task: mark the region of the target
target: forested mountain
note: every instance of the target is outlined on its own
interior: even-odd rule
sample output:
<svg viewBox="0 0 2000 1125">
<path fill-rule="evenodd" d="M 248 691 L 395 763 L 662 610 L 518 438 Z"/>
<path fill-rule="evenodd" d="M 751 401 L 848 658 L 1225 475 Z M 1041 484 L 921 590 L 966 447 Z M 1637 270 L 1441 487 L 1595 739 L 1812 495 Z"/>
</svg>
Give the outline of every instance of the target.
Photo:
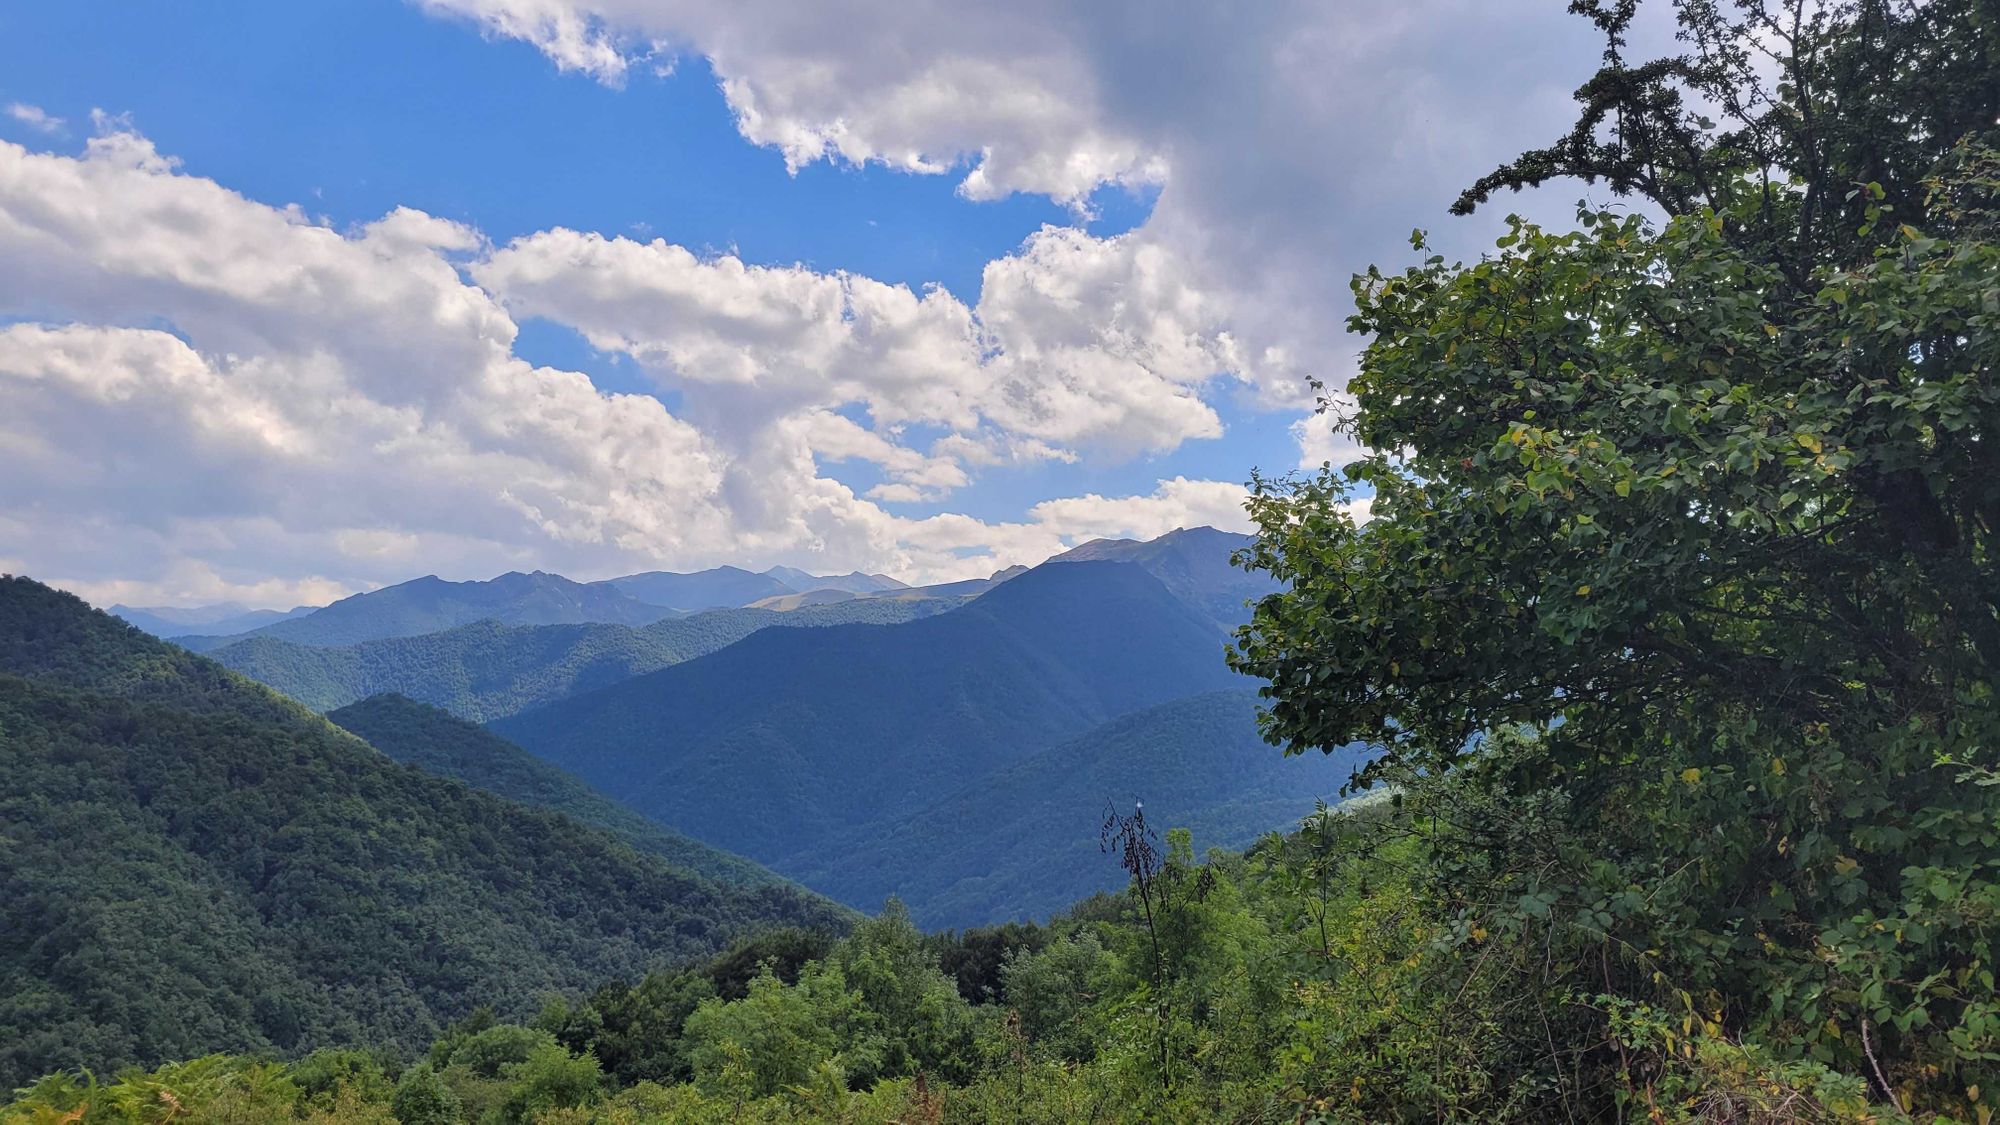
<svg viewBox="0 0 2000 1125">
<path fill-rule="evenodd" d="M 214 605 L 195 607 L 133 607 L 120 604 L 111 606 L 108 612 L 153 635 L 168 638 L 195 634 L 232 635 L 312 612 L 318 607 L 302 606 L 287 610 L 254 610 L 239 603 L 222 603 Z"/>
<path fill-rule="evenodd" d="M 488 619 L 515 625 L 557 624 L 594 622 L 640 626 L 674 615 L 671 610 L 630 598 L 600 585 L 578 583 L 559 575 L 539 571 L 530 573 L 511 572 L 486 581 L 453 582 L 429 576 L 342 599 L 310 613 L 252 630 L 248 635 L 319 646 L 347 645 L 377 639 L 420 635 Z M 232 642 L 232 638 L 198 635 L 174 639 L 194 651 L 210 651 Z"/>
<path fill-rule="evenodd" d="M 919 811 L 860 829 L 781 861 L 785 871 L 849 903 L 878 903 L 895 894 L 909 903 L 913 919 L 927 928 L 988 925 L 1007 920 L 1045 918 L 1094 893 L 1122 888 L 1130 877 L 1100 847 L 1100 830 L 1109 810 L 1128 815 L 1140 801 L 1153 822 L 1189 828 L 1203 845 L 1239 849 L 1313 811 L 1316 797 L 1337 803 L 1339 791 L 1366 756 L 1363 747 L 1332 755 L 1282 756 L 1260 737 L 1256 724 L 1257 692 L 1242 688 L 1181 699 L 1127 714 L 991 774 Z"/>
<path fill-rule="evenodd" d="M 78 1062 L 104 1069 L 221 1049 L 290 1051 L 365 1039 L 405 1048 L 423 1045 L 452 1019 L 485 1002 L 523 1015 L 541 994 L 715 950 L 743 930 L 778 924 L 839 925 L 846 916 L 823 899 L 781 886 L 731 888 L 637 851 L 617 836 L 398 764 L 293 703 L 223 668 L 24 577 L 0 581 L 0 900 L 8 905 L 0 942 L 0 1086 Z"/>
<path fill-rule="evenodd" d="M 394 694 L 380 694 L 328 713 L 326 718 L 395 760 L 529 806 L 563 813 L 578 822 L 614 832 L 640 851 L 653 853 L 680 867 L 729 885 L 758 886 L 786 882 L 774 872 L 742 857 L 722 851 L 669 830 L 594 791 L 578 779 L 478 725 L 431 706 Z"/>
<path fill-rule="evenodd" d="M 1220 624 L 1232 628 L 1251 619 L 1248 604 L 1281 588 L 1267 575 L 1238 568 L 1231 563 L 1232 555 L 1252 544 L 1253 537 L 1206 527 L 1177 529 L 1149 541 L 1096 539 L 1055 557 L 1049 562 L 1118 561 L 1133 563 L 1145 569 L 1179 598 L 1207 613 Z"/>
<path fill-rule="evenodd" d="M 1221 662 L 1226 640 L 1215 625 L 1134 564 L 1102 562 L 1046 566 L 1010 580 L 954 612 L 899 625 L 765 630 L 719 652 L 499 721 L 494 729 L 609 795 L 698 838 L 767 862 L 798 854 L 848 829 L 892 821 L 947 795 L 977 777 L 1136 708 L 1242 683 Z"/>
<path fill-rule="evenodd" d="M 384 639 L 347 646 L 306 645 L 260 636 L 237 640 L 209 653 L 213 658 L 320 711 L 386 692 L 398 693 L 476 721 L 487 721 L 715 651 L 770 626 L 805 627 L 862 622 L 893 623 L 933 615 L 959 604 L 949 599 L 870 599 L 782 612 L 760 609 L 722 609 L 665 619 L 639 629 L 616 625 L 507 626 L 490 620 L 422 636 Z"/>
</svg>

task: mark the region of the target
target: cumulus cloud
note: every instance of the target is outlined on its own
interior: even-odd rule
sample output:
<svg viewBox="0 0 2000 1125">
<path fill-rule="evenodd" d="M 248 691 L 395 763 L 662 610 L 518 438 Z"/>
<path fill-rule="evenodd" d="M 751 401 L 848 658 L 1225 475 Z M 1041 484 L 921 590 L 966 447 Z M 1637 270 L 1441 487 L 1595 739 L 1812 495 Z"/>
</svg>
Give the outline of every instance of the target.
<svg viewBox="0 0 2000 1125">
<path fill-rule="evenodd" d="M 1048 227 L 1031 237 L 1020 253 L 988 263 L 978 307 L 969 307 L 939 287 L 919 292 L 852 274 L 749 265 L 730 255 L 701 258 L 684 247 L 559 229 L 520 238 L 472 266 L 472 275 L 518 316 L 544 318 L 574 327 L 597 349 L 630 356 L 662 382 L 682 391 L 724 431 L 745 431 L 762 415 L 858 403 L 880 427 L 920 422 L 971 432 L 986 426 L 1053 448 L 1085 444 L 1118 453 L 1171 450 L 1187 440 L 1219 436 L 1222 423 L 1200 394 L 1203 384 L 1238 367 L 1231 342 L 1206 304 L 1145 245 L 1125 239 L 1094 239 L 1072 229 Z"/>
<path fill-rule="evenodd" d="M 1245 532 L 1253 530 L 1244 508 L 1248 492 L 1240 485 L 1178 477 L 1160 482 L 1154 494 L 1144 497 L 1105 498 L 1094 494 L 1044 501 L 1030 509 L 1032 519 L 1058 534 L 1074 538 L 1153 538 L 1179 528 L 1208 525 L 1229 531 Z"/>
<path fill-rule="evenodd" d="M 39 106 L 18 102 L 6 104 L 4 111 L 7 116 L 38 132 L 52 134 L 61 132 L 65 124 L 64 119 L 50 114 Z"/>
<path fill-rule="evenodd" d="M 1298 469 L 1309 471 L 1327 464 L 1337 469 L 1362 458 L 1368 451 L 1352 435 L 1340 427 L 1353 406 L 1352 399 L 1343 393 L 1335 392 L 1329 395 L 1329 404 L 1326 410 L 1296 420 L 1291 427 L 1291 433 L 1300 450 Z"/>
<path fill-rule="evenodd" d="M 433 571 L 467 577 L 527 565 L 591 574 L 757 560 L 946 580 L 1039 559 L 1086 536 L 1152 534 L 1197 522 L 1241 526 L 1239 487 L 1173 477 L 1145 496 L 1056 498 L 1009 522 L 896 514 L 1009 465 L 1164 452 L 1221 433 L 1217 397 L 1304 414 L 1310 376 L 1340 386 L 1358 346 L 1342 332 L 1349 274 L 1370 262 L 1401 263 L 1408 229 L 1427 225 L 1444 253 L 1476 253 L 1495 219 L 1451 223 L 1443 210 L 1464 182 L 1570 121 L 1569 91 L 1594 65 L 1598 44 L 1559 10 L 1461 0 L 1280 0 L 1256 5 L 852 0 L 774 7 L 704 0 L 414 0 L 423 8 L 538 47 L 558 66 L 613 84 L 686 55 L 707 58 L 742 135 L 799 167 L 820 159 L 953 177 L 969 201 L 1037 192 L 1085 213 L 1106 186 L 1158 190 L 1146 222 L 1113 238 L 1052 226 L 986 267 L 979 298 L 558 228 L 490 246 L 479 231 L 407 208 L 344 231 L 185 173 L 127 124 L 105 117 L 80 158 L 0 145 L 0 457 L 12 487 L 0 496 L 0 563 L 127 599 L 229 596 L 271 605 Z M 556 321 L 673 391 L 666 399 L 602 393 L 582 374 L 533 366 L 513 351 L 518 321 Z M 1354 455 L 1316 418 L 1293 426 L 1302 466 Z M 860 496 L 825 469 L 865 461 L 881 480 Z"/>
<path fill-rule="evenodd" d="M 1051 440 L 1109 440 L 1156 425 L 1144 406 L 1041 359 L 995 359 L 976 315 L 940 291 L 921 294 L 858 277 L 757 269 L 680 250 L 551 230 L 495 251 L 476 230 L 408 209 L 341 231 L 185 173 L 143 137 L 110 121 L 79 158 L 0 145 L 0 457 L 10 486 L 0 498 L 0 565 L 50 578 L 104 600 L 234 600 L 289 605 L 430 571 L 469 577 L 517 566 L 555 567 L 587 577 L 643 568 L 760 560 L 889 571 L 917 580 L 958 578 L 1040 558 L 1116 520 L 1117 501 L 1092 500 L 1090 519 L 1056 508 L 1014 523 L 894 516 L 877 503 L 937 498 L 967 483 L 969 466 L 1074 456 Z M 601 393 L 583 374 L 534 366 L 513 353 L 516 308 L 563 320 L 685 390 L 679 414 L 652 396 Z M 1121 329 L 1098 344 L 1152 376 L 1167 399 L 1201 376 L 1165 342 Z M 1159 522 L 1166 510 L 1207 511 L 1195 481 L 1132 500 L 1131 522 Z M 1036 422 L 1036 394 L 1106 399 L 1084 424 Z M 888 478 L 871 499 L 820 473 L 823 462 L 869 461 Z M 900 426 L 915 420 L 951 429 L 924 450 L 903 442 Z M 955 362 L 969 377 L 936 387 L 928 376 Z M 1034 311 L 1032 291 L 1008 306 Z"/>
<path fill-rule="evenodd" d="M 1446 253 L 1476 253 L 1498 220 L 1448 221 L 1444 210 L 1463 185 L 1524 147 L 1547 142 L 1573 119 L 1569 93 L 1594 68 L 1600 46 L 1585 23 L 1554 5 L 1493 4 L 1485 0 L 1275 0 L 1257 5 L 850 0 L 778 7 L 704 0 L 418 0 L 425 9 L 539 45 L 558 65 L 617 82 L 636 60 L 676 52 L 707 57 L 745 139 L 777 149 L 794 168 L 822 159 L 958 177 L 960 192 L 975 201 L 1026 191 L 1082 207 L 1104 185 L 1160 186 L 1152 218 L 1107 255 L 1138 263 L 1165 288 L 1122 288 L 1119 307 L 1128 324 L 1147 322 L 1156 300 L 1175 321 L 1199 305 L 1203 347 L 1227 352 L 1223 368 L 1255 384 L 1265 406 L 1303 405 L 1308 375 L 1340 383 L 1356 351 L 1341 329 L 1350 275 L 1370 262 L 1401 263 L 1411 227 L 1428 226 Z M 1109 308 L 1088 236 L 1073 232 L 1045 259 L 1031 252 L 1015 262 L 1058 288 L 1066 283 L 1047 269 L 1074 269 L 1089 314 Z M 1645 26 L 1640 39 L 1664 39 L 1662 28 Z"/>
</svg>

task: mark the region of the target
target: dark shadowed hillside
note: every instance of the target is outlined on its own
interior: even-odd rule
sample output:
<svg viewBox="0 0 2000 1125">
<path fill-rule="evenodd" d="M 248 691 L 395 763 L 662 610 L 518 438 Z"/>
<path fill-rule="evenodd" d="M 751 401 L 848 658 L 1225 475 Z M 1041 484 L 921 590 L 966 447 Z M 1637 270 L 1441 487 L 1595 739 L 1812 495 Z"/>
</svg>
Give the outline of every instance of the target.
<svg viewBox="0 0 2000 1125">
<path fill-rule="evenodd" d="M 1224 636 L 1208 618 L 1179 601 L 1143 569 L 1123 562 L 1047 566 L 1019 576 L 952 613 L 899 625 L 765 630 L 717 653 L 500 721 L 494 729 L 616 798 L 699 839 L 767 861 L 808 851 L 843 830 L 901 818 L 989 772 L 1130 710 L 1238 683 L 1223 663 Z"/>
<path fill-rule="evenodd" d="M 261 635 L 242 639 L 209 652 L 213 658 L 318 710 L 329 710 L 383 692 L 398 693 L 476 721 L 488 721 L 712 652 L 773 624 L 803 627 L 860 622 L 893 623 L 933 615 L 959 603 L 948 599 L 882 599 L 808 607 L 785 613 L 749 608 L 716 610 L 662 620 L 641 628 L 602 624 L 515 626 L 486 621 L 426 635 L 383 639 L 346 646 L 305 645 Z"/>
<path fill-rule="evenodd" d="M 1256 729 L 1256 691 L 1240 689 L 1182 699 L 1128 714 L 998 771 L 919 811 L 789 858 L 782 865 L 797 877 L 846 902 L 878 903 L 893 895 L 909 903 L 913 918 L 927 927 L 961 927 L 1048 916 L 1095 892 L 1122 889 L 1129 878 L 1100 847 L 1099 832 L 1109 807 L 1128 814 L 1139 800 L 1154 822 L 1189 828 L 1204 847 L 1242 848 L 1267 832 L 1292 826 L 1322 798 L 1332 802 L 1364 755 L 1361 751 L 1285 757 L 1263 740 Z"/>
<path fill-rule="evenodd" d="M 480 726 L 397 694 L 377 695 L 329 713 L 327 719 L 358 736 L 393 759 L 530 806 L 563 813 L 580 822 L 618 834 L 637 849 L 726 884 L 748 886 L 782 884 L 785 880 L 758 864 L 675 833 L 592 790 L 581 781 Z"/>
<path fill-rule="evenodd" d="M 731 888 L 635 850 L 620 837 L 398 764 L 299 706 L 222 668 L 26 578 L 0 579 L 0 900 L 8 904 L 0 941 L 0 1086 L 83 1061 L 102 1069 L 221 1050 L 300 1050 L 371 1039 L 409 1051 L 479 1003 L 526 1016 L 540 995 L 714 951 L 745 930 L 776 924 L 839 925 L 846 916 L 824 900 L 785 887 Z"/>
<path fill-rule="evenodd" d="M 1207 526 L 1178 529 L 1151 540 L 1095 540 L 1049 560 L 1053 562 L 1116 561 L 1134 563 L 1148 571 L 1177 596 L 1226 626 L 1233 627 L 1250 619 L 1248 603 L 1278 590 L 1278 585 L 1265 574 L 1247 571 L 1231 564 L 1232 555 L 1252 543 L 1252 536 L 1225 532 Z"/>
</svg>

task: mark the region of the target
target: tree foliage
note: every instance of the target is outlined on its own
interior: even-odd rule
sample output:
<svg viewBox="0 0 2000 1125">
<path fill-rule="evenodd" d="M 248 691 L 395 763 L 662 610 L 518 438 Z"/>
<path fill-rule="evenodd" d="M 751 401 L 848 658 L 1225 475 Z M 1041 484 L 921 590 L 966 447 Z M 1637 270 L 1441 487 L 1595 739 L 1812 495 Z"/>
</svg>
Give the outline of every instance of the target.
<svg viewBox="0 0 2000 1125">
<path fill-rule="evenodd" d="M 1577 1016 L 1578 998 L 1598 993 L 1654 1006 L 1787 1059 L 1817 1059 L 1911 1105 L 1968 1114 L 2000 1080 L 1994 949 L 2000 934 L 2000 795 L 1995 768 L 2000 582 L 1991 551 L 2000 522 L 2000 382 L 2000 247 L 1992 242 L 2000 163 L 1989 146 L 2000 84 L 1993 14 L 1985 4 L 1683 4 L 1687 57 L 1627 68 L 1620 45 L 1632 4 L 1580 4 L 1611 33 L 1612 50 L 1571 139 L 1523 158 L 1469 193 L 1575 174 L 1647 196 L 1667 221 L 1585 206 L 1572 233 L 1513 222 L 1491 256 L 1466 266 L 1430 254 L 1404 272 L 1357 277 L 1354 328 L 1371 336 L 1345 424 L 1376 454 L 1336 475 L 1261 485 L 1252 511 L 1264 531 L 1249 561 L 1289 582 L 1242 635 L 1238 666 L 1271 680 L 1267 732 L 1296 751 L 1366 740 L 1386 748 L 1367 776 L 1413 786 L 1468 850 L 1431 868 L 1434 902 L 1460 930 L 1543 934 L 1538 1007 Z M 1604 1019 L 1586 1020 L 1540 1054 L 1546 1073 L 1620 1069 L 1619 1040 Z M 1340 514 L 1354 488 L 1372 490 L 1374 520 L 1359 530 Z M 1589 1080 L 1571 1078 L 1549 1092 L 1574 1104 Z M 1761 51 L 1780 77 L 1755 82 Z"/>
</svg>

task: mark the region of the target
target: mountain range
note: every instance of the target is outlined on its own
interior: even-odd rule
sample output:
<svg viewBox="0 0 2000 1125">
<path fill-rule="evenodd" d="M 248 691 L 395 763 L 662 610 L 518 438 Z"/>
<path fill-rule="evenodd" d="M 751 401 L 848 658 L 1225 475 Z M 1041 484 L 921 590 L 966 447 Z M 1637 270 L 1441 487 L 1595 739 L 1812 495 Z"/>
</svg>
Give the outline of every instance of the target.
<svg viewBox="0 0 2000 1125">
<path fill-rule="evenodd" d="M 134 607 L 118 604 L 111 606 L 108 612 L 155 636 L 168 637 L 201 633 L 228 635 L 244 632 L 272 623 L 313 612 L 319 607 L 301 606 L 288 610 L 252 609 L 240 603 L 231 602 L 195 607 Z"/>
<path fill-rule="evenodd" d="M 817 576 L 793 569 L 654 572 L 587 584 L 540 572 L 466 584 L 425 577 L 212 642 L 214 659 L 331 716 L 393 756 L 519 802 L 559 810 L 700 874 L 752 883 L 751 870 L 796 881 L 863 910 L 896 895 L 927 925 L 962 926 L 1043 915 L 1120 879 L 1117 870 L 1091 859 L 1105 808 L 1145 798 L 1166 821 L 1199 829 L 1203 845 L 1238 846 L 1336 796 L 1361 756 L 1356 750 L 1307 761 L 1283 759 L 1257 736 L 1254 699 L 1223 661 L 1230 634 L 1274 583 L 1231 564 L 1249 537 L 1193 527 L 1148 540 L 1094 540 L 1030 567 L 965 582 L 913 588 L 876 574 Z M 685 612 L 708 601 L 754 601 L 753 605 Z M 540 621 L 582 614 L 626 621 Z"/>
<path fill-rule="evenodd" d="M 777 600 L 765 608 L 786 609 L 869 596 L 959 596 L 951 593 L 927 594 L 887 576 L 859 573 L 818 577 L 796 568 L 774 567 L 761 574 L 726 566 L 694 573 L 650 572 L 588 583 L 545 572 L 511 572 L 489 580 L 453 582 L 432 575 L 345 598 L 323 607 L 301 606 L 288 611 L 252 610 L 235 603 L 185 608 L 112 606 L 110 611 L 143 630 L 198 651 L 210 651 L 248 634 L 322 646 L 424 634 L 485 620 L 517 625 L 602 623 L 641 626 L 673 615 L 717 608 L 739 608 Z"/>
<path fill-rule="evenodd" d="M 497 721 L 494 730 L 640 811 L 699 839 L 768 862 L 782 861 L 843 834 L 906 817 L 979 777 L 1132 710 L 1241 683 L 1224 664 L 1225 634 L 1208 616 L 1179 599 L 1137 563 L 1098 561 L 1045 565 L 1001 584 L 952 612 L 901 624 L 765 630 L 717 652 Z"/>
<path fill-rule="evenodd" d="M 399 693 L 475 721 L 487 721 L 719 650 L 761 629 L 777 625 L 803 627 L 864 622 L 893 623 L 933 615 L 954 607 L 963 599 L 882 599 L 846 601 L 785 612 L 754 608 L 714 610 L 665 619 L 641 628 L 606 624 L 511 626 L 489 620 L 420 636 L 390 638 L 338 646 L 309 645 L 262 635 L 230 639 L 209 656 L 318 710 L 329 710 L 384 692 Z"/>
<path fill-rule="evenodd" d="M 608 586 L 575 582 L 560 575 L 540 572 L 511 572 L 486 581 L 452 582 L 431 575 L 346 598 L 314 611 L 253 629 L 247 635 L 323 646 L 352 644 L 375 639 L 414 636 L 487 620 L 513 625 L 530 625 L 593 622 L 641 626 L 677 614 L 675 610 L 627 596 Z M 213 650 L 231 639 L 206 634 L 172 638 L 184 646 L 199 651 Z"/>
</svg>

